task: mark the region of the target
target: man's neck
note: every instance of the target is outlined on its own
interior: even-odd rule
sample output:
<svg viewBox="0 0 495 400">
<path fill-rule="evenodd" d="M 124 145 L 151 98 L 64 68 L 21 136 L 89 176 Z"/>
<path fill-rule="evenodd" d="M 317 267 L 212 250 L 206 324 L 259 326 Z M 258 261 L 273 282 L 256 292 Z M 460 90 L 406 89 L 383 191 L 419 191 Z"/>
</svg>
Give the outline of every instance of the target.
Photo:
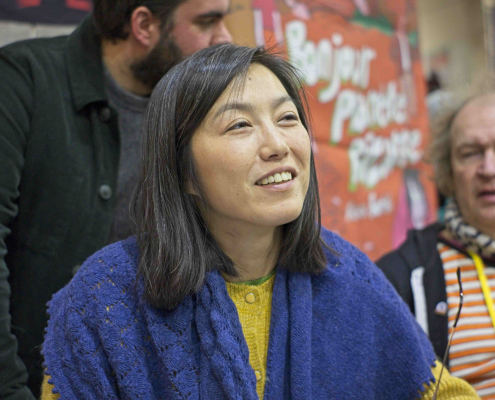
<svg viewBox="0 0 495 400">
<path fill-rule="evenodd" d="M 224 275 L 225 279 L 230 282 L 238 282 L 249 281 L 259 279 L 269 275 L 275 267 L 278 259 L 280 246 L 282 239 L 282 227 L 257 229 L 258 230 L 243 229 L 238 227 L 223 229 L 218 226 L 212 229 L 212 233 L 222 250 L 230 257 L 239 276 L 235 277 Z"/>
<path fill-rule="evenodd" d="M 127 40 L 118 40 L 115 42 L 103 39 L 101 45 L 102 53 L 102 59 L 105 66 L 108 70 L 114 80 L 125 90 L 137 95 L 144 96 L 150 95 L 152 91 L 148 86 L 136 80 L 133 75 L 130 67 L 132 63 L 136 61 L 137 57 L 132 53 L 136 51 L 130 47 L 133 45 Z"/>
<path fill-rule="evenodd" d="M 479 231 L 487 235 L 493 240 L 495 240 L 495 230 L 493 226 L 492 225 L 494 224 L 490 224 L 480 227 Z"/>
</svg>

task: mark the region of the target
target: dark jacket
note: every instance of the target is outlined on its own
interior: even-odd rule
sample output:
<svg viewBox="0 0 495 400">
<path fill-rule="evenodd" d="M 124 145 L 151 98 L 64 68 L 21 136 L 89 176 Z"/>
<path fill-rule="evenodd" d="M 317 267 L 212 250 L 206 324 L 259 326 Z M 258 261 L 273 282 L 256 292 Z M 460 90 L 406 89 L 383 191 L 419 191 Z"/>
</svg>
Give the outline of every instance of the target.
<svg viewBox="0 0 495 400">
<path fill-rule="evenodd" d="M 24 41 L 0 48 L 0 399 L 34 399 L 25 385 L 28 371 L 30 389 L 37 391 L 43 375 L 39 352 L 47 319 L 46 304 L 53 294 L 68 282 L 79 265 L 91 254 L 106 245 L 112 222 L 115 198 L 112 194 L 116 187 L 119 158 L 119 139 L 116 114 L 107 106 L 99 41 L 90 16 L 69 36 Z"/>
<path fill-rule="evenodd" d="M 438 235 L 443 228 L 441 224 L 435 223 L 422 230 L 410 230 L 406 240 L 398 249 L 382 257 L 376 264 L 384 273 L 400 295 L 409 306 L 412 312 L 415 313 L 414 300 L 411 285 L 411 275 L 413 270 L 419 267 L 424 267 L 423 284 L 426 300 L 427 318 L 429 330 L 429 337 L 439 358 L 443 360 L 448 340 L 448 315 L 440 315 L 435 312 L 438 303 L 447 301 L 443 266 L 437 249 Z"/>
</svg>

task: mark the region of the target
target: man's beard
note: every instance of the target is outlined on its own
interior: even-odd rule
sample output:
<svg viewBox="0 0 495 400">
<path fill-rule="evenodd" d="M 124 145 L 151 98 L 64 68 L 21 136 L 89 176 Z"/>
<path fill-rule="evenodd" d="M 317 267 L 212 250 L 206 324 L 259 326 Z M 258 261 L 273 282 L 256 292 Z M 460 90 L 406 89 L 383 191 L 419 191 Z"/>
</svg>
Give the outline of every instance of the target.
<svg viewBox="0 0 495 400">
<path fill-rule="evenodd" d="M 135 79 L 152 89 L 154 88 L 159 81 L 173 66 L 177 64 L 185 58 L 183 54 L 172 38 L 166 34 L 164 34 L 154 48 L 141 60 L 134 62 L 130 67 Z"/>
</svg>

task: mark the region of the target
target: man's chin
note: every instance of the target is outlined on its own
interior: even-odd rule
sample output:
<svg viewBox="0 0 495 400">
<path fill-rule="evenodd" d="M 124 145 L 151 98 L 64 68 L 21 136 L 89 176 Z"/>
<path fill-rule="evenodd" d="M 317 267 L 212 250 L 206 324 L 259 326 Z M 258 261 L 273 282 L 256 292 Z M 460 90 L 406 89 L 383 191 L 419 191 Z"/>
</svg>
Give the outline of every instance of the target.
<svg viewBox="0 0 495 400">
<path fill-rule="evenodd" d="M 483 232 L 488 234 L 495 239 L 495 203 L 494 205 L 481 207 L 479 208 L 476 216 L 472 222 L 468 220 L 465 221 L 475 228 Z"/>
<path fill-rule="evenodd" d="M 165 74 L 174 66 L 180 62 L 185 58 L 180 50 L 173 40 L 169 38 L 167 39 L 163 38 L 150 52 L 150 53 L 141 60 L 134 62 L 130 67 L 134 77 L 138 81 L 147 86 L 152 90 Z"/>
</svg>

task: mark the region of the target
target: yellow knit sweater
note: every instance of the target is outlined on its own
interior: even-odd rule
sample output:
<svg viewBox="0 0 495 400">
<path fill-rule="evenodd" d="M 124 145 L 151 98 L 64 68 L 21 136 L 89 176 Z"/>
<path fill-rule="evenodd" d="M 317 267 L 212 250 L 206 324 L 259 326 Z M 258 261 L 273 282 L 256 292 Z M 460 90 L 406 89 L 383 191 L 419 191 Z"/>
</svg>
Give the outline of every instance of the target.
<svg viewBox="0 0 495 400">
<path fill-rule="evenodd" d="M 262 400 L 264 391 L 266 374 L 266 367 L 271 311 L 271 305 L 274 281 L 274 274 L 261 284 L 237 284 L 226 282 L 228 293 L 236 306 L 244 335 L 249 349 L 249 362 L 255 372 L 257 383 L 257 389 L 258 397 Z"/>
<path fill-rule="evenodd" d="M 255 372 L 257 380 L 257 391 L 259 398 L 263 400 L 266 374 L 266 367 L 271 311 L 271 304 L 274 281 L 274 274 L 265 279 L 242 284 L 226 283 L 229 295 L 236 306 L 244 335 L 249 349 L 249 362 Z M 465 381 L 451 376 L 448 371 L 444 368 L 440 389 L 436 400 L 470 400 L 479 399 L 473 388 Z M 54 386 L 47 383 L 49 377 L 45 376 L 42 389 L 41 400 L 54 400 L 59 399 L 59 395 L 51 392 Z M 418 397 L 422 400 L 432 400 L 436 385 L 425 386 L 426 390 L 422 394 L 418 393 Z M 432 371 L 437 380 L 440 373 L 441 363 L 437 362 Z"/>
<path fill-rule="evenodd" d="M 249 350 L 249 360 L 257 378 L 257 391 L 259 398 L 263 400 L 266 374 L 266 367 L 271 311 L 271 305 L 274 281 L 276 276 L 272 275 L 267 280 L 263 279 L 261 284 L 254 282 L 240 284 L 226 283 L 229 295 L 236 306 L 243 331 Z M 449 399 L 462 400 L 479 399 L 474 389 L 465 381 L 451 376 L 445 368 L 444 370 L 437 400 L 445 400 Z M 418 397 L 422 400 L 432 400 L 436 385 L 425 386 L 423 394 L 418 393 Z M 442 365 L 438 361 L 432 370 L 434 377 L 438 379 Z"/>
</svg>

